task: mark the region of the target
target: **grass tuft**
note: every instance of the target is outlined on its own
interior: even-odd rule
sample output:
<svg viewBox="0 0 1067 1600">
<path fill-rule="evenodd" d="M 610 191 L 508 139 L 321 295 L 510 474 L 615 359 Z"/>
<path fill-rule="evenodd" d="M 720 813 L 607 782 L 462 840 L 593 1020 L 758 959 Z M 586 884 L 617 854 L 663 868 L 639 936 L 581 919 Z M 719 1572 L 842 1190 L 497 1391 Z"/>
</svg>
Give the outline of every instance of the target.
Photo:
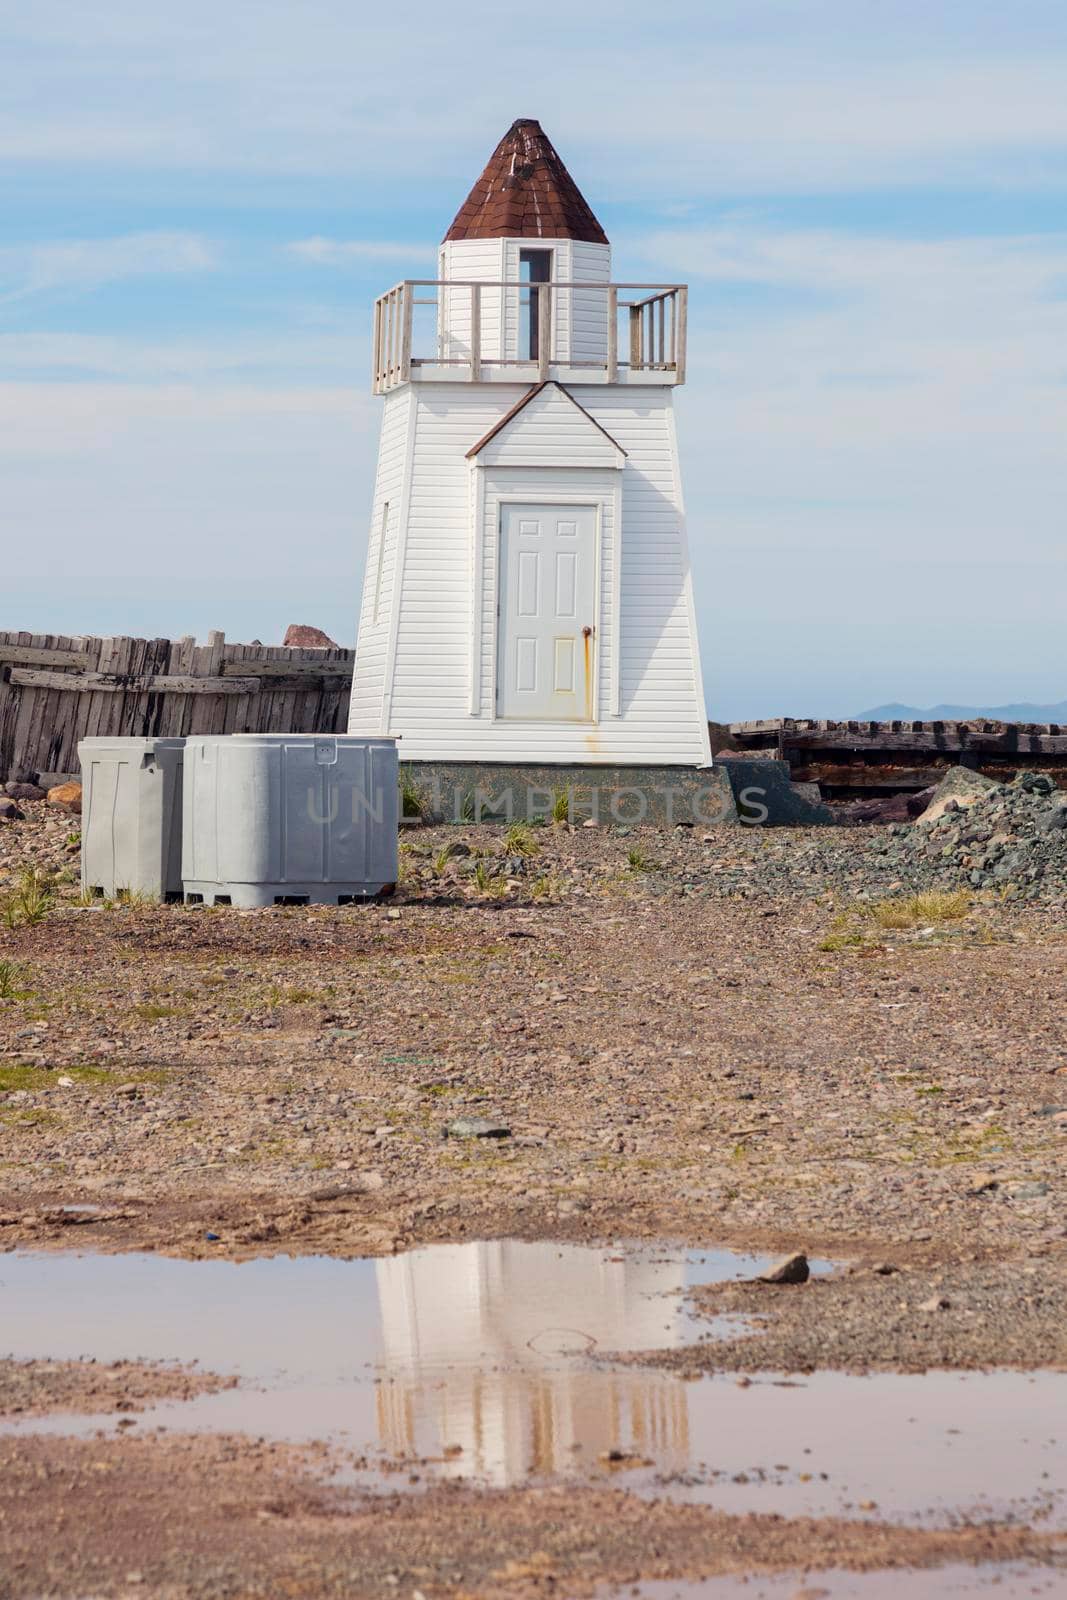
<svg viewBox="0 0 1067 1600">
<path fill-rule="evenodd" d="M 9 960 L 0 960 L 0 1000 L 13 1000 L 25 998 L 29 991 L 21 987 L 20 983 L 24 976 L 24 971 L 19 963 Z"/>
<path fill-rule="evenodd" d="M 869 915 L 876 925 L 885 929 L 904 929 L 938 924 L 962 918 L 971 908 L 971 896 L 963 889 L 952 891 L 930 891 L 903 898 L 889 899 L 870 905 Z"/>
<path fill-rule="evenodd" d="M 550 811 L 551 820 L 555 823 L 565 823 L 570 821 L 572 794 L 570 786 L 553 791 L 552 801 Z"/>
<path fill-rule="evenodd" d="M 402 765 L 399 772 L 401 813 L 405 817 L 423 818 L 426 814 L 427 806 L 426 798 L 422 790 L 415 781 L 409 769 Z"/>
<path fill-rule="evenodd" d="M 540 874 L 531 885 L 530 892 L 532 899 L 541 900 L 558 901 L 562 899 L 565 891 L 562 879 L 555 874 Z"/>
<path fill-rule="evenodd" d="M 479 860 L 470 881 L 475 889 L 485 898 L 496 900 L 505 897 L 508 891 L 505 880 L 498 874 L 492 872 L 484 860 Z"/>
<path fill-rule="evenodd" d="M 8 929 L 37 924 L 44 919 L 53 904 L 53 878 L 36 867 L 29 867 L 23 871 L 15 887 L 0 904 L 0 919 Z"/>
<path fill-rule="evenodd" d="M 538 845 L 529 827 L 522 823 L 516 823 L 508 828 L 504 838 L 504 847 L 506 855 L 528 858 L 535 856 L 538 852 Z"/>
</svg>

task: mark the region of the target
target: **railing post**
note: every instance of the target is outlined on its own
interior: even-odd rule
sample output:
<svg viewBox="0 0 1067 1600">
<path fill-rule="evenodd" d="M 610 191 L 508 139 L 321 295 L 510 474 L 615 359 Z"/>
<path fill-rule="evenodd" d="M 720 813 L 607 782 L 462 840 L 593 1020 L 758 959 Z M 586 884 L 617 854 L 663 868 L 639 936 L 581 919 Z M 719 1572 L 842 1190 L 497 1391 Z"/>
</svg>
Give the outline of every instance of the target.
<svg viewBox="0 0 1067 1600">
<path fill-rule="evenodd" d="M 538 319 L 538 348 L 539 378 L 543 382 L 548 380 L 551 359 L 553 334 L 551 292 L 551 285 L 544 283 L 537 285 Z"/>
<path fill-rule="evenodd" d="M 381 341 L 382 309 L 381 298 L 375 300 L 374 315 L 374 326 L 372 344 L 372 392 L 376 394 L 381 392 L 380 386 L 381 374 Z"/>
<path fill-rule="evenodd" d="M 607 310 L 608 314 L 607 333 L 606 378 L 607 383 L 616 383 L 618 374 L 618 290 L 613 284 L 608 287 Z"/>
<path fill-rule="evenodd" d="M 642 313 L 639 305 L 630 305 L 630 367 L 639 370 L 642 364 L 641 355 L 641 319 Z"/>
<path fill-rule="evenodd" d="M 481 377 L 481 288 L 479 284 L 472 284 L 471 289 L 470 314 L 470 373 L 471 381 L 479 381 Z"/>
<path fill-rule="evenodd" d="M 682 285 L 677 291 L 678 301 L 678 310 L 676 340 L 677 344 L 675 364 L 676 381 L 680 384 L 685 382 L 686 366 L 687 307 L 687 286 Z"/>
<path fill-rule="evenodd" d="M 410 382 L 414 299 L 414 288 L 408 281 L 401 286 L 401 301 L 403 308 L 402 338 L 400 372 L 400 382 Z"/>
<path fill-rule="evenodd" d="M 662 295 L 658 301 L 658 363 L 662 365 L 666 364 L 666 341 L 665 332 L 666 298 Z"/>
</svg>

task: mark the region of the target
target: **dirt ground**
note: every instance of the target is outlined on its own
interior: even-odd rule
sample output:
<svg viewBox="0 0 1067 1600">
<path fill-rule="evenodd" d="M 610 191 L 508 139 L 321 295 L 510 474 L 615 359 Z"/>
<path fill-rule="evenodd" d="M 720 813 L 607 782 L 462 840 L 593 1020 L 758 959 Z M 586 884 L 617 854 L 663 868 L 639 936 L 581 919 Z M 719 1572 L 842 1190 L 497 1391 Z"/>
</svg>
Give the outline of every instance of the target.
<svg viewBox="0 0 1067 1600">
<path fill-rule="evenodd" d="M 1057 913 L 983 903 L 937 930 L 880 932 L 876 942 L 826 949 L 846 898 L 819 885 L 817 896 L 685 894 L 701 869 L 761 847 L 743 830 L 721 830 L 707 846 L 692 833 L 630 835 L 536 829 L 536 871 L 552 881 L 550 897 L 483 898 L 470 883 L 410 883 L 386 906 L 235 911 L 132 905 L 85 909 L 62 900 L 37 923 L 0 930 L 8 998 L 0 1000 L 0 1237 L 9 1245 L 143 1246 L 194 1256 L 316 1249 L 351 1255 L 468 1236 L 671 1237 L 933 1265 L 1059 1257 L 1067 1251 L 1062 1182 L 1067 1136 L 1067 1048 L 1063 1035 L 1067 926 Z M 508 1137 L 446 1137 L 451 1124 L 474 1117 L 501 1123 Z M 456 830 L 419 833 L 418 848 L 430 854 Z M 465 834 L 498 849 L 499 829 Z"/>
<path fill-rule="evenodd" d="M 0 1357 L 0 1418 L 39 1416 L 51 1413 L 78 1414 L 136 1413 L 157 1400 L 188 1400 L 196 1395 L 236 1385 L 236 1378 L 225 1378 L 176 1366 L 165 1366 L 122 1360 L 106 1363 L 36 1360 L 16 1361 Z"/>
<path fill-rule="evenodd" d="M 639 1578 L 829 1568 L 873 1569 L 1023 1559 L 1056 1566 L 1064 1560 L 1062 1540 L 1021 1528 L 904 1529 L 878 1523 L 727 1515 L 706 1507 L 651 1502 L 620 1490 L 548 1486 L 486 1492 L 458 1486 L 370 1499 L 323 1482 L 296 1450 L 239 1438 L 174 1438 L 81 1441 L 34 1437 L 0 1444 L 0 1597 L 92 1595 L 130 1599 L 197 1596 L 317 1597 L 449 1596 L 451 1600 L 527 1599 L 554 1595 L 584 1600 L 599 1582 L 617 1587 Z M 921 1573 L 903 1574 L 904 1594 L 921 1595 Z"/>
<path fill-rule="evenodd" d="M 1063 1026 L 1067 933 L 1063 910 L 978 896 L 943 921 L 883 925 L 864 908 L 893 886 L 866 880 L 864 835 L 835 832 L 831 862 L 801 833 L 535 828 L 518 858 L 496 828 L 409 832 L 402 883 L 392 902 L 339 909 L 280 907 L 260 912 L 130 904 L 79 906 L 74 883 L 56 885 L 44 913 L 0 927 L 0 1248 L 148 1249 L 193 1258 L 291 1253 L 380 1254 L 431 1241 L 483 1238 L 661 1239 L 828 1255 L 847 1264 L 829 1281 L 793 1287 L 717 1286 L 697 1296 L 705 1309 L 755 1312 L 755 1334 L 655 1360 L 701 1368 L 1065 1366 L 1067 1055 Z M 430 1490 L 370 1513 L 303 1475 L 298 1459 L 248 1441 L 0 1439 L 0 1595 L 473 1594 L 586 1594 L 594 1578 L 1050 1555 L 1051 1544 L 1026 1530 L 929 1532 L 720 1514 L 604 1493 Z M 51 871 L 71 867 L 70 824 L 40 815 L 0 829 L 0 892 L 33 860 Z M 485 1119 L 491 1136 L 474 1136 L 463 1120 Z M 443 856 L 459 840 L 474 854 Z"/>
</svg>

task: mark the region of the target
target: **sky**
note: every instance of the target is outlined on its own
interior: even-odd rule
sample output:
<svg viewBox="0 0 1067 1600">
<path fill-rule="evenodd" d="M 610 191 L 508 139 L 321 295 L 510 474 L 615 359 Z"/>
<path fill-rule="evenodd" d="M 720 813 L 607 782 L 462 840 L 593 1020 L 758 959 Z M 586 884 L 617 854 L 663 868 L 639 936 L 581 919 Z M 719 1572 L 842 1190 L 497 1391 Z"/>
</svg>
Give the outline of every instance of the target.
<svg viewBox="0 0 1067 1600">
<path fill-rule="evenodd" d="M 78 633 L 206 634 L 278 642 L 289 621 L 317 624 L 343 643 L 354 638 L 381 406 L 368 392 L 372 300 L 400 277 L 433 275 L 435 246 L 496 143 L 516 116 L 539 117 L 612 239 L 615 277 L 690 282 L 689 380 L 676 399 L 708 713 L 721 720 L 766 715 L 849 716 L 878 703 L 1056 701 L 1067 695 L 1063 626 L 1067 597 L 1067 5 L 1054 0 L 677 0 L 670 6 L 541 0 L 532 14 L 468 0 L 383 8 L 350 0 L 0 1 L 0 627 Z"/>
</svg>

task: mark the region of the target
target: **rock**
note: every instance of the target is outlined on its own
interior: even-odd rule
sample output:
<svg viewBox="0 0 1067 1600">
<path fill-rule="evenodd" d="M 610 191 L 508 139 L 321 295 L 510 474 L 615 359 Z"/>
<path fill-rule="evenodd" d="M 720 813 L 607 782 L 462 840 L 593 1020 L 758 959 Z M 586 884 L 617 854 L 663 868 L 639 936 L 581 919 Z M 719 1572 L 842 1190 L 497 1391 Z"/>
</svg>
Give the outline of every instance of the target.
<svg viewBox="0 0 1067 1600">
<path fill-rule="evenodd" d="M 127 1082 L 117 1086 L 114 1091 L 115 1095 L 125 1098 L 130 1099 L 138 1097 L 142 1092 L 142 1087 L 139 1083 L 133 1082 Z"/>
<path fill-rule="evenodd" d="M 283 647 L 294 648 L 339 648 L 335 641 L 321 630 L 312 626 L 292 624 L 288 626 L 283 641 Z"/>
<path fill-rule="evenodd" d="M 69 782 L 50 788 L 47 793 L 48 804 L 75 814 L 81 814 L 82 798 L 82 785 L 77 782 Z"/>
<path fill-rule="evenodd" d="M 918 1308 L 920 1312 L 932 1312 L 949 1309 L 951 1305 L 951 1301 L 945 1296 L 941 1295 L 934 1295 L 927 1300 L 921 1303 Z"/>
<path fill-rule="evenodd" d="M 930 803 L 922 813 L 920 820 L 924 823 L 934 822 L 950 809 L 949 802 L 955 802 L 951 809 L 954 813 L 968 808 L 986 797 L 989 791 L 998 787 L 995 781 L 976 771 L 960 766 L 950 768 L 944 779 L 938 786 Z"/>
<path fill-rule="evenodd" d="M 782 1258 L 768 1267 L 767 1271 L 759 1276 L 757 1281 L 773 1284 L 799 1284 L 807 1281 L 810 1275 L 810 1269 L 807 1255 L 802 1252 L 796 1252 Z"/>
<path fill-rule="evenodd" d="M 818 781 L 795 780 L 790 783 L 791 792 L 810 804 L 817 805 L 822 805 L 822 794 Z"/>
<path fill-rule="evenodd" d="M 835 807 L 835 817 L 844 823 L 850 825 L 875 824 L 908 821 L 915 814 L 909 809 L 910 797 L 902 793 L 895 795 L 854 801 Z"/>
<path fill-rule="evenodd" d="M 500 1139 L 511 1138 L 511 1129 L 501 1122 L 486 1118 L 472 1117 L 456 1119 L 448 1125 L 445 1131 L 447 1137 Z"/>
<path fill-rule="evenodd" d="M 13 799 L 5 797 L 0 799 L 0 820 L 11 821 L 24 821 L 24 814 Z"/>
<path fill-rule="evenodd" d="M 1042 1181 L 1021 1183 L 1010 1186 L 1006 1191 L 1010 1199 L 1017 1200 L 1027 1200 L 1045 1197 L 1049 1192 L 1049 1183 Z"/>
<path fill-rule="evenodd" d="M 1036 830 L 1042 834 L 1053 834 L 1060 831 L 1067 830 L 1067 804 L 1061 803 L 1053 806 L 1050 810 L 1039 817 L 1035 824 Z"/>
<path fill-rule="evenodd" d="M 4 794 L 13 799 L 27 801 L 38 801 L 46 798 L 46 791 L 33 783 L 21 781 L 8 781 L 4 786 Z"/>
<path fill-rule="evenodd" d="M 1020 788 L 1024 792 L 1047 796 L 1052 794 L 1057 786 L 1048 774 L 1028 771 L 1017 773 L 1013 786 Z"/>
</svg>

